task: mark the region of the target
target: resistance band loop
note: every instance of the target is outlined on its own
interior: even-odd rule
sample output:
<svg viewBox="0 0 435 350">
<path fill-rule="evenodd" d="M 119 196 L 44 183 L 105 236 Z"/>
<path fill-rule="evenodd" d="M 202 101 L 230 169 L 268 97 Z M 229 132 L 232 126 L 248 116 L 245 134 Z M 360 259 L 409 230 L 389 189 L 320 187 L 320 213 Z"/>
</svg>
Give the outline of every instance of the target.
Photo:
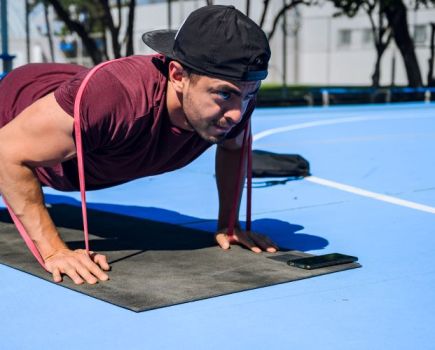
<svg viewBox="0 0 435 350">
<path fill-rule="evenodd" d="M 81 120 L 80 111 L 81 99 L 85 89 L 90 79 L 96 72 L 98 70 L 113 61 L 107 61 L 95 67 L 87 74 L 85 78 L 82 82 L 80 86 L 75 99 L 74 108 L 74 129 L 76 141 L 77 154 L 78 168 L 79 182 L 81 195 L 81 201 L 83 222 L 85 245 L 86 252 L 89 254 L 89 240 L 88 225 L 86 205 L 86 194 L 85 179 L 84 170 L 83 153 L 81 131 Z"/>
<path fill-rule="evenodd" d="M 11 217 L 15 225 L 21 236 L 25 242 L 25 243 L 34 256 L 43 268 L 48 271 L 45 265 L 44 261 L 42 257 L 31 238 L 30 238 L 21 222 L 18 218 L 14 213 L 4 197 L 3 195 L 3 199 L 5 203 Z"/>
</svg>

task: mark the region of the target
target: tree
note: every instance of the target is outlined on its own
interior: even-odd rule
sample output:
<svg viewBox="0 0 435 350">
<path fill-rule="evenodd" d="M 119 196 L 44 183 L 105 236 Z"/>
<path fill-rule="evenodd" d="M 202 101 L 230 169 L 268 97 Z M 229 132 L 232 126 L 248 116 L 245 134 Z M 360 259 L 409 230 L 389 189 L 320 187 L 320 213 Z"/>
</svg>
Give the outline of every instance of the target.
<svg viewBox="0 0 435 350">
<path fill-rule="evenodd" d="M 292 0 L 288 3 L 287 4 L 284 0 L 284 3 L 280 10 L 275 14 L 273 22 L 272 27 L 267 36 L 268 36 L 268 40 L 271 40 L 275 32 L 280 19 L 284 16 L 286 12 L 298 5 L 303 4 L 308 6 L 313 4 L 317 2 L 313 0 Z M 260 21 L 260 26 L 263 26 L 267 11 L 269 3 L 269 0 L 264 0 L 264 7 L 262 17 Z"/>
<path fill-rule="evenodd" d="M 134 49 L 133 30 L 135 15 L 136 0 L 116 0 L 114 6 L 107 0 L 88 1 L 84 0 L 40 0 L 39 2 L 47 3 L 53 6 L 58 18 L 63 21 L 69 32 L 76 33 L 80 38 L 84 47 L 95 65 L 106 59 L 110 59 L 107 48 L 108 41 L 105 33 L 110 33 L 110 40 L 114 59 L 115 58 L 134 54 Z M 127 23 L 125 33 L 123 37 L 121 35 L 121 29 L 123 25 L 123 19 L 122 12 L 127 8 Z M 102 48 L 99 48 L 95 37 L 96 32 L 102 35 L 104 44 Z M 117 16 L 116 22 L 113 17 L 114 12 Z"/>
<path fill-rule="evenodd" d="M 51 62 L 54 62 L 55 60 L 54 49 L 52 33 L 50 23 L 49 17 L 49 13 L 47 1 L 43 0 L 44 13 L 44 17 L 46 26 L 47 36 L 49 43 L 50 56 Z"/>
<path fill-rule="evenodd" d="M 421 74 L 414 48 L 414 43 L 410 35 L 408 28 L 407 13 L 407 9 L 402 0 L 381 0 L 381 5 L 391 28 L 393 33 L 395 42 L 403 58 L 408 80 L 408 85 L 412 87 L 423 86 Z"/>
<path fill-rule="evenodd" d="M 375 2 L 375 7 L 377 6 L 380 16 L 384 15 L 388 23 L 388 28 L 381 29 L 381 25 L 378 28 L 375 45 L 379 56 L 385 49 L 384 45 L 388 45 L 389 40 L 387 32 L 390 31 L 401 54 L 405 67 L 408 81 L 408 85 L 414 87 L 422 85 L 422 81 L 421 74 L 415 52 L 414 44 L 408 29 L 407 10 L 403 0 L 329 0 L 346 15 L 352 17 L 362 8 L 368 10 Z M 417 7 L 421 5 L 428 6 L 435 3 L 435 0 L 414 0 L 408 4 Z M 382 35 L 387 35 L 387 39 L 382 39 Z"/>
<path fill-rule="evenodd" d="M 385 24 L 385 14 L 379 0 L 361 0 L 357 1 L 351 0 L 331 0 L 335 7 L 340 9 L 342 11 L 335 14 L 335 16 L 346 15 L 349 17 L 354 17 L 359 11 L 361 8 L 368 16 L 370 21 L 374 44 L 376 51 L 376 57 L 374 69 L 372 76 L 372 86 L 379 87 L 380 79 L 380 65 L 382 57 L 392 38 L 392 31 L 390 26 Z"/>
<path fill-rule="evenodd" d="M 377 0 L 374 0 L 370 5 L 370 3 L 366 6 L 364 8 L 369 17 L 371 25 L 371 29 L 373 34 L 375 48 L 377 53 L 376 58 L 374 71 L 372 75 L 372 85 L 375 87 L 379 87 L 380 83 L 380 66 L 382 57 L 392 38 L 392 31 L 390 25 L 385 25 L 384 18 L 384 13 L 382 7 L 378 6 L 378 13 L 377 11 L 378 19 L 378 26 L 376 26 L 374 15 L 376 11 Z"/>
</svg>

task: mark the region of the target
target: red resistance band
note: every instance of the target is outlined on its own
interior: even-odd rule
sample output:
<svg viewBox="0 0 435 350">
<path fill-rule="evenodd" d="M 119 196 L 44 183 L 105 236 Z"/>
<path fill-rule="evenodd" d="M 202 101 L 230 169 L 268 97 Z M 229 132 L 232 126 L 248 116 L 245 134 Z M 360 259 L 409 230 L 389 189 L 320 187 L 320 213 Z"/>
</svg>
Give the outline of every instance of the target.
<svg viewBox="0 0 435 350">
<path fill-rule="evenodd" d="M 251 231 L 251 215 L 252 193 L 252 136 L 250 128 L 250 122 L 248 122 L 244 130 L 244 134 L 242 146 L 242 152 L 240 157 L 238 173 L 239 175 L 236 181 L 234 196 L 233 205 L 231 213 L 228 224 L 227 233 L 230 237 L 234 235 L 234 231 L 236 219 L 238 211 L 238 207 L 239 199 L 244 183 L 243 179 L 245 172 L 244 168 L 245 160 L 245 155 L 247 155 L 247 195 L 246 218 L 246 231 Z"/>
<path fill-rule="evenodd" d="M 80 186 L 82 210 L 85 247 L 88 254 L 90 250 L 89 245 L 88 220 L 87 219 L 85 182 L 82 141 L 80 122 L 80 108 L 82 96 L 90 78 L 95 74 L 97 70 L 114 61 L 124 60 L 124 58 L 114 60 L 105 62 L 98 65 L 91 69 L 82 82 L 77 93 L 74 105 L 74 130 L 77 153 L 79 182 Z M 251 201 L 252 179 L 252 164 L 251 157 L 252 137 L 250 133 L 249 122 L 244 130 L 243 149 L 240 159 L 239 170 L 239 176 L 236 183 L 235 190 L 235 197 L 231 214 L 228 225 L 228 234 L 232 235 L 234 231 L 239 197 L 242 186 L 242 179 L 244 175 L 244 171 L 243 167 L 246 153 L 248 154 L 248 182 L 246 230 L 250 230 L 251 222 Z M 25 243 L 36 259 L 44 269 L 48 272 L 43 259 L 36 246 L 20 221 L 8 204 L 4 197 L 3 198 L 12 219 L 16 227 L 23 239 Z"/>
</svg>

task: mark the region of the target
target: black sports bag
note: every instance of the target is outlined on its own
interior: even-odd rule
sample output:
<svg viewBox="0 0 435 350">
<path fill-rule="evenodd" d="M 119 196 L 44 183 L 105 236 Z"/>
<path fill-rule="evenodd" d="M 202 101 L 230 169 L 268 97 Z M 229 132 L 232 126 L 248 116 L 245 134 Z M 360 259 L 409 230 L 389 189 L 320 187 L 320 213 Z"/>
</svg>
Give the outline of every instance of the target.
<svg viewBox="0 0 435 350">
<path fill-rule="evenodd" d="M 296 154 L 281 154 L 258 150 L 252 150 L 252 176 L 257 178 L 266 177 L 304 177 L 310 175 L 309 168 L 309 162 L 301 156 Z"/>
</svg>

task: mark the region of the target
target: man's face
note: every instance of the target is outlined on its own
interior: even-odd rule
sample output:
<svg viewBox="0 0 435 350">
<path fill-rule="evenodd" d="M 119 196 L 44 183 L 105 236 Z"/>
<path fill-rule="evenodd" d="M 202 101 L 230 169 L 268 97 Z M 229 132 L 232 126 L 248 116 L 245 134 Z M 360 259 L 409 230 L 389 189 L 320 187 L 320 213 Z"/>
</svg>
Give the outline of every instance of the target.
<svg viewBox="0 0 435 350">
<path fill-rule="evenodd" d="M 211 143 L 218 143 L 222 142 L 231 129 L 240 122 L 250 100 L 254 98 L 260 86 L 260 81 L 244 82 L 232 82 L 212 77 L 191 75 L 190 77 L 186 77 L 182 99 L 182 107 L 187 121 L 191 128 L 197 132 L 202 138 Z"/>
</svg>

